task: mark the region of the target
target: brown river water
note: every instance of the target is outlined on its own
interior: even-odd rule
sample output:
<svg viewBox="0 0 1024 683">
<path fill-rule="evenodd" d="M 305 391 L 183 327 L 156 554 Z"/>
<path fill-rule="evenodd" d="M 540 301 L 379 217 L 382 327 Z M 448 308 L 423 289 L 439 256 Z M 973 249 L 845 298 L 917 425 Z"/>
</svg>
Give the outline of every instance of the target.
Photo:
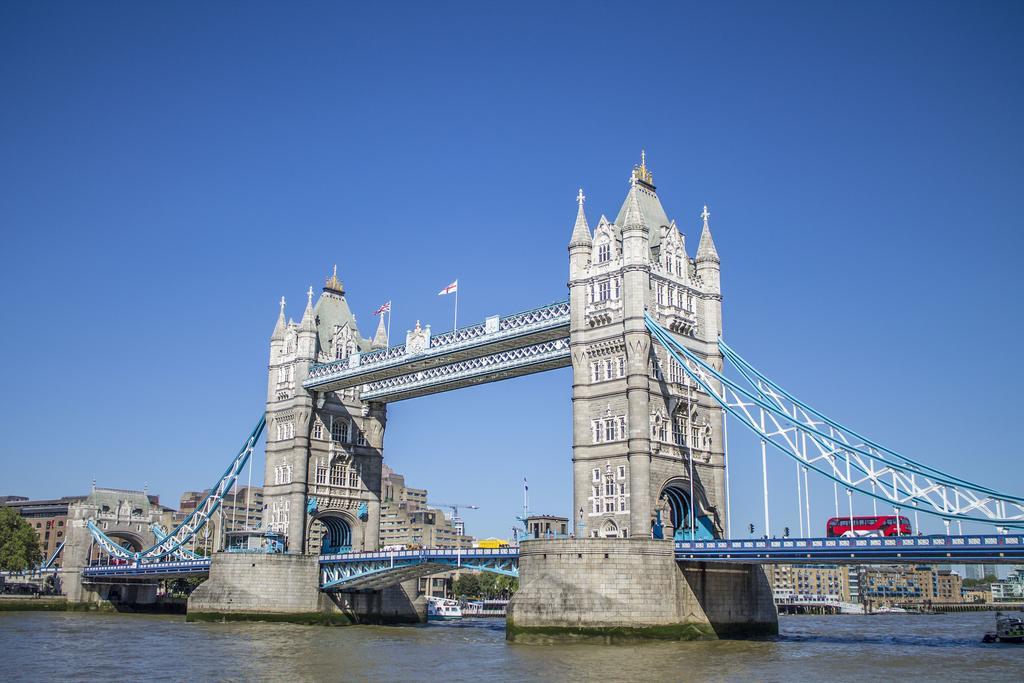
<svg viewBox="0 0 1024 683">
<path fill-rule="evenodd" d="M 779 637 L 760 641 L 724 641 L 630 645 L 518 645 L 505 642 L 503 620 L 466 619 L 459 622 L 397 627 L 321 627 L 255 623 L 191 624 L 176 616 L 113 615 L 27 612 L 0 614 L 0 681 L 88 680 L 92 681 L 185 680 L 358 681 L 856 681 L 866 682 L 923 680 L 991 682 L 1024 680 L 1024 645 L 981 644 L 984 631 L 994 629 L 994 614 L 835 616 L 781 616 Z"/>
</svg>

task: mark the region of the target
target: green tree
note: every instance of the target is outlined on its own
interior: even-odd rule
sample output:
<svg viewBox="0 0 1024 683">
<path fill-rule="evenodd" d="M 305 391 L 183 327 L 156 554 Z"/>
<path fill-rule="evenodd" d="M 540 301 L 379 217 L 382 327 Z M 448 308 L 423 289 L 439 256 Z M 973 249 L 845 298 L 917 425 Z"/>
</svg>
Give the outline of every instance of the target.
<svg viewBox="0 0 1024 683">
<path fill-rule="evenodd" d="M 36 533 L 29 523 L 22 518 L 14 509 L 3 505 L 0 509 L 0 570 L 9 571 L 23 571 L 40 565 L 42 561 L 42 554 Z"/>
<path fill-rule="evenodd" d="M 457 598 L 476 598 L 480 596 L 480 584 L 478 574 L 467 572 L 463 572 L 453 583 L 452 591 Z"/>
</svg>

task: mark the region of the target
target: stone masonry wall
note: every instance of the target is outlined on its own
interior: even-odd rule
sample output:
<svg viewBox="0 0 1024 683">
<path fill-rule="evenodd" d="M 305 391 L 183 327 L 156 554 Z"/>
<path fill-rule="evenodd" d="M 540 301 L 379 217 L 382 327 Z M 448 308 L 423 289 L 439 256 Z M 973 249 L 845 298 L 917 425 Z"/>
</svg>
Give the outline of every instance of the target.
<svg viewBox="0 0 1024 683">
<path fill-rule="evenodd" d="M 520 589 L 509 604 L 507 638 L 522 642 L 591 639 L 613 641 L 650 638 L 679 640 L 776 634 L 777 616 L 764 572 L 757 565 L 733 566 L 683 567 L 675 561 L 672 542 L 638 538 L 620 539 L 528 540 L 520 548 Z"/>
</svg>

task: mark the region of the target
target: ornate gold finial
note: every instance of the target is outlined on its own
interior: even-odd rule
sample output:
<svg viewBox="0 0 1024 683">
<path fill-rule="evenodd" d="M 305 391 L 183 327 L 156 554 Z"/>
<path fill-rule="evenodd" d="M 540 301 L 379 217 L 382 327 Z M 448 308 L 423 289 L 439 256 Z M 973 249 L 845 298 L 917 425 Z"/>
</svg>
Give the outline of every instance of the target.
<svg viewBox="0 0 1024 683">
<path fill-rule="evenodd" d="M 645 150 L 641 150 L 641 165 L 635 165 L 632 173 L 631 182 L 638 181 L 653 187 L 653 176 L 646 166 L 646 157 Z"/>
<path fill-rule="evenodd" d="M 343 283 L 337 278 L 337 266 L 334 264 L 332 276 L 326 280 L 324 289 L 344 294 Z"/>
</svg>

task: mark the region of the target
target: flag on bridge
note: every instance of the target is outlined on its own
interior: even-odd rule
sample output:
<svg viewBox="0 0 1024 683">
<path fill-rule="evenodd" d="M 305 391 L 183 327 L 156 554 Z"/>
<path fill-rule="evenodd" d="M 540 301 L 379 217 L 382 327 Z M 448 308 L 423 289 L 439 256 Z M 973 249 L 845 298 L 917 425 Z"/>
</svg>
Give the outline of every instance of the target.
<svg viewBox="0 0 1024 683">
<path fill-rule="evenodd" d="M 457 279 L 437 293 L 440 296 L 454 293 L 455 295 L 453 330 L 457 329 L 458 305 L 458 281 Z"/>
<path fill-rule="evenodd" d="M 386 312 L 390 314 L 391 308 L 391 302 L 390 300 L 381 306 L 375 311 L 374 315 L 380 315 Z"/>
</svg>

